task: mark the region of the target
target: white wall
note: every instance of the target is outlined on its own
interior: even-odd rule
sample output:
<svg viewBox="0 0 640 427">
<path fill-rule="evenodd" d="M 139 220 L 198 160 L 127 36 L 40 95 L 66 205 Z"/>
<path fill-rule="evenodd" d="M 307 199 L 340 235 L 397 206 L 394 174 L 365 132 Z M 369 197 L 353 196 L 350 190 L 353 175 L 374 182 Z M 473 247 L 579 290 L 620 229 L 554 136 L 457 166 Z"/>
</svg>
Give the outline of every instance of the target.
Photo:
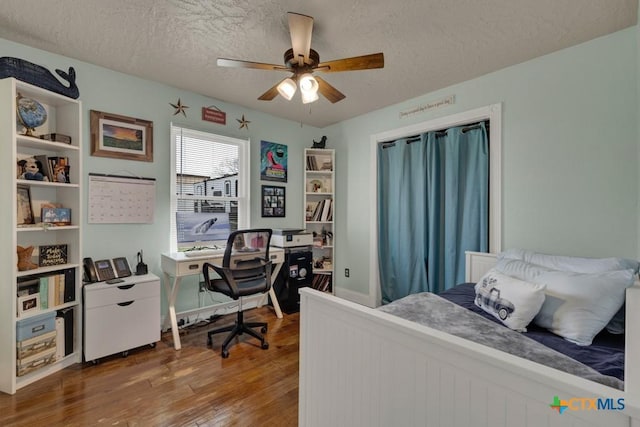
<svg viewBox="0 0 640 427">
<path fill-rule="evenodd" d="M 337 124 L 324 130 L 336 148 L 337 181 L 336 254 L 337 288 L 368 294 L 370 227 L 368 210 L 376 182 L 371 182 L 369 171 L 371 162 L 370 135 L 491 104 L 502 103 L 503 209 L 502 248 L 521 247 L 553 253 L 586 256 L 614 256 L 638 257 L 638 138 L 637 73 L 638 53 L 637 29 L 635 27 L 514 66 Z M 400 119 L 399 112 L 449 95 L 456 95 L 454 105 Z M 343 276 L 344 268 L 350 268 L 350 279 Z"/>
<path fill-rule="evenodd" d="M 142 79 L 0 39 L 1 55 L 21 58 L 43 66 L 52 71 L 57 68 L 67 70 L 69 66 L 75 67 L 83 110 L 83 131 L 85 202 L 85 214 L 87 195 L 87 173 L 99 173 L 141 176 L 155 178 L 157 183 L 155 221 L 151 225 L 107 225 L 87 224 L 85 219 L 83 241 L 84 256 L 90 256 L 95 259 L 125 256 L 134 269 L 137 251 L 142 248 L 151 273 L 161 276 L 160 254 L 169 250 L 169 186 L 170 180 L 169 171 L 172 154 L 169 147 L 171 121 L 185 126 L 233 137 L 251 139 L 251 211 L 252 225 L 277 228 L 302 226 L 303 210 L 301 201 L 303 174 L 301 167 L 304 147 L 311 147 L 313 138 L 317 140 L 323 135 L 321 130 L 278 118 L 165 85 Z M 96 110 L 150 120 L 154 127 L 154 163 L 95 157 L 90 155 L 89 110 Z M 282 143 L 288 145 L 289 171 L 287 192 L 286 218 L 261 218 L 260 201 L 260 185 L 277 183 L 260 181 L 260 140 Z M 227 113 L 227 126 L 201 121 L 201 107 L 215 105 Z M 196 308 L 198 303 L 198 286 L 185 286 L 178 298 L 178 309 Z M 178 98 L 187 106 L 187 117 L 173 115 L 176 110 L 168 104 L 177 102 Z M 240 129 L 237 120 L 243 115 L 250 121 L 249 130 Z M 214 81 L 203 76 L 202 85 L 215 85 Z M 163 314 L 167 306 L 163 297 Z"/>
</svg>

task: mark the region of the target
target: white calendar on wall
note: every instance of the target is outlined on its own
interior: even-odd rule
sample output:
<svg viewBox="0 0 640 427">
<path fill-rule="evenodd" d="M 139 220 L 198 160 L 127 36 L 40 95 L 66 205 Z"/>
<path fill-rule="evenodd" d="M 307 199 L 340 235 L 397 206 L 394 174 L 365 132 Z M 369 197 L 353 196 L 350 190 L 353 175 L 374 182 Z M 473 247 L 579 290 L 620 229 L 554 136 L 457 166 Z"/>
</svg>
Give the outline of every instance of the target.
<svg viewBox="0 0 640 427">
<path fill-rule="evenodd" d="M 88 223 L 98 224 L 153 223 L 154 219 L 156 182 L 154 178 L 135 178 L 112 175 L 94 174 L 89 174 L 88 199 Z"/>
</svg>

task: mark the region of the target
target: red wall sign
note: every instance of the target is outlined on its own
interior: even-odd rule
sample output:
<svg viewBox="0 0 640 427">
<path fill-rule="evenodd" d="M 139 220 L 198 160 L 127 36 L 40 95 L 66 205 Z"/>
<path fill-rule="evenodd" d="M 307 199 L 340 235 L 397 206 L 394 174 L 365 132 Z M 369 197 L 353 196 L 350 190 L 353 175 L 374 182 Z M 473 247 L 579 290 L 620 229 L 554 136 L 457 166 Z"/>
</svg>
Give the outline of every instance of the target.
<svg viewBox="0 0 640 427">
<path fill-rule="evenodd" d="M 202 107 L 202 120 L 220 124 L 226 125 L 226 113 L 220 110 L 215 107 Z"/>
</svg>

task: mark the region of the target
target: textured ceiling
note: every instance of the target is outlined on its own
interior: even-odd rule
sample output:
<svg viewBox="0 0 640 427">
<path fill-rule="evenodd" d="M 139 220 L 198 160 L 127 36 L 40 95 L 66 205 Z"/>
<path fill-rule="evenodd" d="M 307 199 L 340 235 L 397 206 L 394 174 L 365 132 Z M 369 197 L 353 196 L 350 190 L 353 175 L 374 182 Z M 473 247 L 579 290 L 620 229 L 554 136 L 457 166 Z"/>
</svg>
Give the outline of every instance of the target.
<svg viewBox="0 0 640 427">
<path fill-rule="evenodd" d="M 0 11 L 0 38 L 6 39 L 173 86 L 313 126 L 322 127 L 610 33 L 636 24 L 638 0 L 308 0 L 304 1 L 272 0 L 2 0 Z M 286 13 L 290 11 L 314 16 L 312 46 L 324 61 L 378 52 L 384 52 L 385 69 L 324 74 L 324 79 L 348 96 L 334 105 L 323 98 L 313 104 L 303 105 L 297 95 L 291 102 L 278 97 L 272 101 L 258 101 L 257 97 L 288 74 L 281 72 L 217 67 L 216 58 L 222 57 L 281 64 L 284 52 L 290 45 Z"/>
</svg>

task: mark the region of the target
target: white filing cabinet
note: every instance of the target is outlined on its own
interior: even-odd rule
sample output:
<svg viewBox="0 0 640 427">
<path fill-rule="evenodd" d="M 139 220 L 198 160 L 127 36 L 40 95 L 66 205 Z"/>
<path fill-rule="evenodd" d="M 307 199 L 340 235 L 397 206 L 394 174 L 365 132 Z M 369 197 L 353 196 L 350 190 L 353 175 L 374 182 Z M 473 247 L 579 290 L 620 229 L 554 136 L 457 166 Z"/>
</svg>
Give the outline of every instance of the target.
<svg viewBox="0 0 640 427">
<path fill-rule="evenodd" d="M 99 358 L 121 352 L 126 356 L 128 350 L 145 345 L 155 346 L 156 342 L 160 340 L 160 279 L 151 273 L 146 275 L 126 277 L 122 283 L 109 284 L 102 282 L 84 285 L 84 360 L 89 361 L 95 361 Z"/>
</svg>

